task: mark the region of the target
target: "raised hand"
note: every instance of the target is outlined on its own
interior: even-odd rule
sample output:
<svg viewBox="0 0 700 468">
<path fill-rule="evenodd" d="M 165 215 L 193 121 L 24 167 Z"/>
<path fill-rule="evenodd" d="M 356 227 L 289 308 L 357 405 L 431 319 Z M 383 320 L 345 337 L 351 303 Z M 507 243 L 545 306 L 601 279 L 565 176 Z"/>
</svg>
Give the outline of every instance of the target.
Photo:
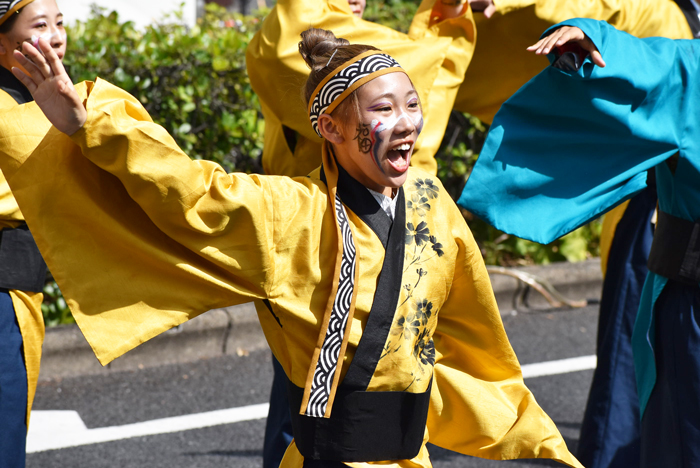
<svg viewBox="0 0 700 468">
<path fill-rule="evenodd" d="M 45 39 L 40 38 L 38 44 L 40 51 L 35 47 L 27 42 L 22 44 L 22 52 L 15 50 L 14 55 L 18 62 L 29 74 L 18 68 L 14 67 L 11 71 L 28 89 L 36 102 L 51 123 L 62 132 L 71 135 L 82 128 L 87 118 L 87 112 L 60 60 L 51 46 Z"/>
<path fill-rule="evenodd" d="M 583 32 L 580 28 L 568 26 L 564 26 L 554 31 L 553 33 L 537 42 L 537 43 L 527 48 L 528 51 L 532 51 L 539 55 L 547 55 L 553 48 L 562 46 L 568 43 L 577 43 L 580 47 L 589 52 L 593 63 L 601 67 L 605 67 L 606 65 L 600 53 L 597 48 L 593 43 Z"/>
<path fill-rule="evenodd" d="M 473 12 L 482 12 L 487 19 L 492 17 L 496 11 L 496 7 L 494 4 L 494 0 L 467 0 Z"/>
<path fill-rule="evenodd" d="M 431 24 L 457 17 L 463 14 L 466 8 L 466 2 L 463 0 L 439 0 L 435 2 L 431 15 Z"/>
</svg>

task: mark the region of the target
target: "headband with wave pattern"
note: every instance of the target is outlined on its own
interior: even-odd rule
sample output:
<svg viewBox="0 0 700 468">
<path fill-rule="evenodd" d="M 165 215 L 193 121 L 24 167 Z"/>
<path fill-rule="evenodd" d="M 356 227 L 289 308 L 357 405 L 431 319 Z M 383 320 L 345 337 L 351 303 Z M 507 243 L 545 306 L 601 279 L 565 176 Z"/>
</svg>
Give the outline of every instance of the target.
<svg viewBox="0 0 700 468">
<path fill-rule="evenodd" d="M 4 23 L 9 17 L 19 9 L 33 2 L 35 0 L 0 0 L 0 24 Z"/>
<path fill-rule="evenodd" d="M 381 75 L 398 71 L 405 72 L 397 61 L 387 54 L 374 50 L 360 54 L 337 68 L 319 83 L 310 98 L 308 111 L 311 123 L 317 134 L 321 136 L 318 126 L 318 119 L 321 114 L 330 113 L 348 96 L 355 90 L 367 82 Z"/>
</svg>

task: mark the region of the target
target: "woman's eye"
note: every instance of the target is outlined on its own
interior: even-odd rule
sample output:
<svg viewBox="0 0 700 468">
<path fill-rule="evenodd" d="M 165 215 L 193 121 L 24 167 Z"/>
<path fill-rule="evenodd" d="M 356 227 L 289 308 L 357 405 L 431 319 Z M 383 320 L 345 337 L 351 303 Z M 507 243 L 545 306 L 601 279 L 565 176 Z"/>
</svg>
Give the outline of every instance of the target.
<svg viewBox="0 0 700 468">
<path fill-rule="evenodd" d="M 35 26 L 36 29 L 43 29 L 47 27 L 47 24 L 45 23 L 40 23 Z"/>
</svg>

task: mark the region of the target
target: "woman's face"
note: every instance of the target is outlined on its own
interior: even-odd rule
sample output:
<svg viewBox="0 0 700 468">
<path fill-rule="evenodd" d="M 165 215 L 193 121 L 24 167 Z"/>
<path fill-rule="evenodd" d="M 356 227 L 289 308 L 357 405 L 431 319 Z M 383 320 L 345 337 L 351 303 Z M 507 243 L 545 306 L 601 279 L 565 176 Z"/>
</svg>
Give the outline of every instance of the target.
<svg viewBox="0 0 700 468">
<path fill-rule="evenodd" d="M 358 90 L 359 110 L 359 118 L 343 125 L 343 143 L 336 153 L 340 163 L 353 177 L 367 187 L 378 192 L 390 195 L 393 189 L 402 186 L 405 181 L 415 143 L 422 129 L 423 119 L 418 95 L 407 75 L 401 72 L 394 72 L 379 77 L 367 83 Z"/>
<path fill-rule="evenodd" d="M 0 64 L 6 68 L 17 67 L 25 71 L 13 57 L 13 52 L 21 47 L 22 42 L 36 43 L 39 37 L 45 38 L 54 49 L 59 58 L 63 60 L 66 50 L 67 38 L 63 23 L 63 16 L 58 7 L 55 0 L 36 0 L 23 8 L 9 33 L 0 34 Z"/>
<path fill-rule="evenodd" d="M 352 13 L 360 18 L 362 17 L 366 6 L 366 0 L 348 0 L 349 5 L 351 9 Z"/>
</svg>

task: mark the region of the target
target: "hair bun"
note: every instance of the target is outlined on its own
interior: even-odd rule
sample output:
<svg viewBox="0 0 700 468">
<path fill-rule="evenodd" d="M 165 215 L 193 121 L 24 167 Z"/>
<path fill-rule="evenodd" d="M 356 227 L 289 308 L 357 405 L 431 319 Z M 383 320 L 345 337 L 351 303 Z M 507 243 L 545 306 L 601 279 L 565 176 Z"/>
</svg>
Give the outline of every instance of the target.
<svg viewBox="0 0 700 468">
<path fill-rule="evenodd" d="M 300 34 L 302 39 L 299 43 L 299 51 L 306 63 L 312 71 L 318 71 L 326 66 L 334 51 L 339 47 L 350 45 L 348 40 L 341 38 L 337 38 L 331 31 L 315 28 L 310 28 Z"/>
</svg>

